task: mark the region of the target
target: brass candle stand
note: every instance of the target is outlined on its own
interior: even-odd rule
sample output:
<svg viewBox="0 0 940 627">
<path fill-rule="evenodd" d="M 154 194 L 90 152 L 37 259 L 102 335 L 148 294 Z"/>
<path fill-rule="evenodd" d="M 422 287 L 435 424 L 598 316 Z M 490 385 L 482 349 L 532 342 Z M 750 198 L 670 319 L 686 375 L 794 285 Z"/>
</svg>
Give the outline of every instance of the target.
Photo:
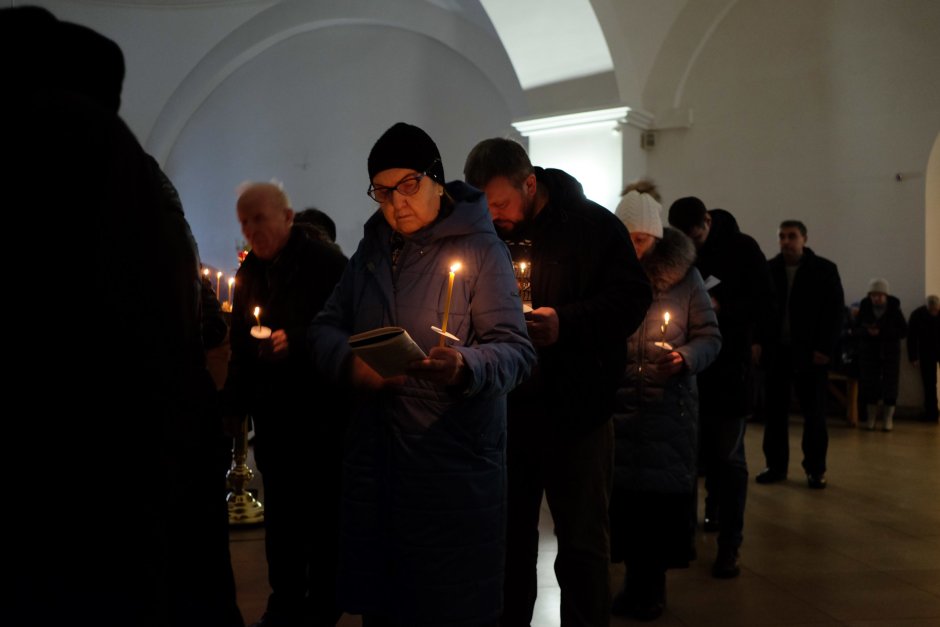
<svg viewBox="0 0 940 627">
<path fill-rule="evenodd" d="M 233 526 L 240 526 L 260 524 L 264 521 L 264 507 L 247 488 L 254 475 L 247 463 L 248 453 L 248 418 L 244 417 L 234 439 L 232 465 L 226 476 L 231 490 L 227 496 L 228 514 L 229 524 Z"/>
</svg>

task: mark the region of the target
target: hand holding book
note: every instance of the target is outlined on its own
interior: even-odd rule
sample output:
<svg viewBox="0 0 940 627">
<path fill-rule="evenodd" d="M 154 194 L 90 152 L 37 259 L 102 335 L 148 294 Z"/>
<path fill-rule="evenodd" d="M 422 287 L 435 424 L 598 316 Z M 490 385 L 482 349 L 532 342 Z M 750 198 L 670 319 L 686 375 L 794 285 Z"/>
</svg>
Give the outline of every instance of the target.
<svg viewBox="0 0 940 627">
<path fill-rule="evenodd" d="M 349 338 L 349 345 L 353 352 L 381 376 L 387 378 L 406 374 L 408 364 L 414 361 L 426 359 L 427 356 L 402 327 L 382 327 L 354 335 Z"/>
</svg>

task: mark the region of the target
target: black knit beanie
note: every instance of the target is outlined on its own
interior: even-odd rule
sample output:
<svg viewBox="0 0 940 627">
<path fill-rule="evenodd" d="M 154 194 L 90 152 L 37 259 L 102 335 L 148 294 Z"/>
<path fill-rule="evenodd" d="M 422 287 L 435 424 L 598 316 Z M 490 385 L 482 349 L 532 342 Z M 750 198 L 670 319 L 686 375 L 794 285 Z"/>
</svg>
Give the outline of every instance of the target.
<svg viewBox="0 0 940 627">
<path fill-rule="evenodd" d="M 415 126 L 399 122 L 387 130 L 374 145 L 368 157 L 368 172 L 370 181 L 379 173 L 387 169 L 404 168 L 422 172 L 426 170 L 430 177 L 442 185 L 445 181 L 443 167 L 437 146 L 426 132 Z"/>
</svg>

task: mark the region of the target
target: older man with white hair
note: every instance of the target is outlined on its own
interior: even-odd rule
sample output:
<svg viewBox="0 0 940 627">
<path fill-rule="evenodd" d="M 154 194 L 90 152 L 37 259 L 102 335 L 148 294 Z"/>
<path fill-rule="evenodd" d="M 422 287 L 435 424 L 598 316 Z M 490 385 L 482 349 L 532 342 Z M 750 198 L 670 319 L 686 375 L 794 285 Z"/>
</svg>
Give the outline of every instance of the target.
<svg viewBox="0 0 940 627">
<path fill-rule="evenodd" d="M 225 409 L 230 416 L 251 415 L 255 430 L 254 449 L 265 492 L 265 544 L 271 593 L 265 614 L 258 626 L 303 625 L 333 625 L 340 616 L 335 600 L 336 543 L 340 478 L 340 440 L 345 424 L 345 411 L 338 393 L 317 373 L 306 346 L 306 330 L 325 303 L 346 266 L 346 258 L 329 244 L 309 237 L 298 227 L 292 226 L 294 212 L 284 191 L 275 183 L 251 183 L 243 186 L 237 202 L 237 215 L 243 234 L 251 248 L 236 276 L 230 338 L 232 353 L 225 389 Z M 252 333 L 253 326 L 270 328 L 270 334 Z"/>
</svg>

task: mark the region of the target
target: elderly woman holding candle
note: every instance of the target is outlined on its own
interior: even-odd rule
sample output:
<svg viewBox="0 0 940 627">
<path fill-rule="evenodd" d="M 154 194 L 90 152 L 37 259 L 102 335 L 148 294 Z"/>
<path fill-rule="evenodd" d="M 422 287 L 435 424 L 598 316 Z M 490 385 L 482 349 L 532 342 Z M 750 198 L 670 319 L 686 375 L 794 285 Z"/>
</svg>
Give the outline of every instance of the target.
<svg viewBox="0 0 940 627">
<path fill-rule="evenodd" d="M 502 605 L 505 507 L 506 394 L 528 376 L 536 357 L 528 337 L 508 250 L 495 233 L 483 193 L 459 181 L 445 183 L 440 154 L 433 140 L 421 128 L 398 122 L 381 136 L 368 155 L 369 194 L 379 208 L 365 224 L 364 235 L 333 295 L 311 327 L 310 340 L 320 368 L 360 391 L 346 442 L 339 594 L 343 610 L 364 615 L 364 624 L 415 625 L 496 625 Z M 405 376 L 384 379 L 348 349 L 348 336 L 384 326 L 404 327 L 429 357 L 411 363 Z M 446 330 L 445 340 L 431 326 Z"/>
<path fill-rule="evenodd" d="M 626 563 L 624 589 L 614 598 L 612 613 L 648 621 L 661 615 L 665 604 L 665 575 L 667 568 L 687 567 L 690 553 L 689 533 L 691 502 L 696 474 L 697 391 L 695 375 L 711 363 L 718 355 L 722 343 L 717 320 L 701 277 L 694 265 L 696 251 L 691 240 L 678 230 L 662 227 L 661 207 L 649 189 L 643 192 L 633 189 L 624 195 L 615 213 L 628 228 L 638 256 L 654 290 L 654 298 L 643 323 L 628 341 L 628 364 L 617 395 L 617 409 L 614 415 L 615 435 L 614 488 L 610 505 L 612 561 Z"/>
</svg>

